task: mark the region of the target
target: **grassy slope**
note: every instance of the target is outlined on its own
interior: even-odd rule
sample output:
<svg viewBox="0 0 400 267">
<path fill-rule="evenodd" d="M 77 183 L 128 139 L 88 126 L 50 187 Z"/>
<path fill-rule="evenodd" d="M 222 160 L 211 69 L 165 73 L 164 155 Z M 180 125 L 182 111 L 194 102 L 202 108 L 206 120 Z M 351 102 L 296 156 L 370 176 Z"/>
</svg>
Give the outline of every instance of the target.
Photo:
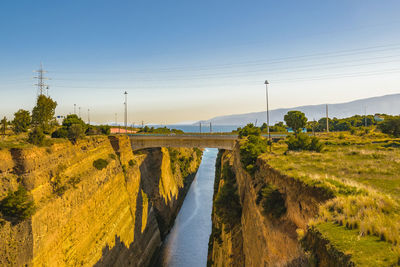
<svg viewBox="0 0 400 267">
<path fill-rule="evenodd" d="M 356 135 L 332 133 L 321 136 L 322 141 L 327 143 L 325 150 L 321 153 L 309 152 L 293 152 L 285 153 L 287 147 L 284 141 L 274 145 L 273 154 L 265 154 L 260 157 L 267 161 L 269 165 L 287 175 L 300 179 L 308 184 L 323 187 L 332 191 L 336 198 L 320 208 L 320 218 L 312 222 L 323 235 L 332 241 L 333 245 L 343 252 L 352 254 L 352 260 L 357 264 L 364 266 L 386 266 L 399 263 L 400 217 L 400 139 L 393 139 L 381 134 Z"/>
</svg>

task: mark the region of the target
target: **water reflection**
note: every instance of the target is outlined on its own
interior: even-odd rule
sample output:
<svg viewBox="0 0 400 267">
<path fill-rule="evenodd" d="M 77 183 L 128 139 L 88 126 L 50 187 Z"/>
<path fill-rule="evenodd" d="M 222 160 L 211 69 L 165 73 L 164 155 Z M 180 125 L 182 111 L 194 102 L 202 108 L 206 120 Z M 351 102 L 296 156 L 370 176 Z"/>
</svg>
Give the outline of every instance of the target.
<svg viewBox="0 0 400 267">
<path fill-rule="evenodd" d="M 177 267 L 185 266 L 196 267 L 202 267 L 206 266 L 208 249 L 208 242 L 211 231 L 211 215 L 214 179 L 215 175 L 215 162 L 218 151 L 217 149 L 206 149 L 203 155 L 203 159 L 198 171 L 175 222 L 175 224 L 167 238 L 160 254 L 160 266 Z"/>
</svg>

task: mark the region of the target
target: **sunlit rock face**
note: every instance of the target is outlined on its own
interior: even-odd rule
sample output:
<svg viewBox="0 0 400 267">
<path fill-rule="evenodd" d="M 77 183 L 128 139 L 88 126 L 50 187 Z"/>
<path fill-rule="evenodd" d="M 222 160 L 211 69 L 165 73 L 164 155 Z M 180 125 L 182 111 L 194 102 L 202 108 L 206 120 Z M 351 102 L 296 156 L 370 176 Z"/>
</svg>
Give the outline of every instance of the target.
<svg viewBox="0 0 400 267">
<path fill-rule="evenodd" d="M 322 193 L 315 188 L 309 187 L 294 179 L 280 174 L 260 158 L 257 163 L 258 170 L 253 177 L 241 167 L 239 148 L 238 146 L 232 151 L 221 150 L 216 164 L 217 170 L 214 191 L 214 203 L 218 193 L 225 182 L 222 174 L 227 165 L 231 166 L 234 173 L 235 184 L 239 197 L 242 212 L 238 223 L 231 229 L 227 230 L 227 226 L 222 222 L 222 218 L 218 216 L 214 206 L 212 215 L 213 227 L 213 232 L 210 238 L 208 261 L 208 266 L 308 266 L 308 258 L 299 241 L 296 230 L 301 229 L 306 231 L 307 224 L 318 212 L 318 205 L 327 200 Z M 261 189 L 267 183 L 273 185 L 282 195 L 286 211 L 278 218 L 264 213 L 261 197 Z M 333 263 L 335 259 L 331 260 L 327 263 Z"/>
<path fill-rule="evenodd" d="M 5 197 L 9 189 L 16 190 L 19 185 L 23 185 L 30 193 L 35 201 L 36 211 L 32 217 L 16 224 L 6 220 L 2 221 L 0 228 L 1 245 L 0 250 L 0 265 L 57 266 L 72 266 L 76 265 L 93 266 L 148 266 L 162 243 L 162 239 L 168 232 L 183 200 L 185 194 L 199 166 L 201 154 L 190 148 L 168 150 L 163 148 L 153 148 L 133 153 L 129 139 L 122 137 L 92 137 L 73 144 L 67 141 L 57 143 L 47 148 L 37 147 L 0 150 L 0 200 Z M 177 161 L 170 161 L 170 152 L 189 159 L 184 178 L 180 166 L 172 167 Z M 96 168 L 93 161 L 103 159 L 108 162 L 104 168 Z"/>
</svg>

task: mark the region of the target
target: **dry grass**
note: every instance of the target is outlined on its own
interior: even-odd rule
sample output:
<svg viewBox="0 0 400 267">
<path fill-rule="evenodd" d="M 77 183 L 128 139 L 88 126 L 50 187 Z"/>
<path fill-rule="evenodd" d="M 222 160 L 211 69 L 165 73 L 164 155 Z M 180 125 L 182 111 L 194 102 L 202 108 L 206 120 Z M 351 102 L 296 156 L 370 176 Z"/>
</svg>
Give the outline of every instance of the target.
<svg viewBox="0 0 400 267">
<path fill-rule="evenodd" d="M 286 145 L 282 141 L 274 145 L 272 154 L 265 154 L 261 156 L 270 165 L 285 174 L 301 180 L 307 184 L 324 188 L 332 192 L 335 197 L 320 207 L 319 217 L 309 223 L 315 225 L 321 225 L 325 223 L 333 223 L 353 231 L 357 231 L 360 237 L 367 236 L 376 236 L 380 240 L 392 244 L 394 251 L 400 251 L 400 139 L 394 139 L 380 133 L 373 132 L 368 134 L 351 135 L 347 133 L 333 133 L 320 135 L 321 140 L 326 143 L 326 148 L 322 153 L 308 152 L 286 152 Z"/>
</svg>

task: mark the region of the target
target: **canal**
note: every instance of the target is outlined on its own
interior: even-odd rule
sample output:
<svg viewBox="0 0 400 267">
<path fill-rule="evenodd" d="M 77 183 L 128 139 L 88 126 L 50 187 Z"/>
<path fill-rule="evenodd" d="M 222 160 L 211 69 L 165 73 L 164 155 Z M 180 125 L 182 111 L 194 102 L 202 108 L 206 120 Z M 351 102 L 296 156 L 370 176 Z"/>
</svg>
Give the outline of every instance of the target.
<svg viewBox="0 0 400 267">
<path fill-rule="evenodd" d="M 209 238 L 211 231 L 211 216 L 214 180 L 215 174 L 215 165 L 218 149 L 205 149 L 202 161 L 197 174 L 190 188 L 170 233 L 167 237 L 161 250 L 159 262 L 159 266 L 172 267 L 190 266 L 191 267 L 205 267 L 207 262 L 208 244 Z"/>
</svg>

